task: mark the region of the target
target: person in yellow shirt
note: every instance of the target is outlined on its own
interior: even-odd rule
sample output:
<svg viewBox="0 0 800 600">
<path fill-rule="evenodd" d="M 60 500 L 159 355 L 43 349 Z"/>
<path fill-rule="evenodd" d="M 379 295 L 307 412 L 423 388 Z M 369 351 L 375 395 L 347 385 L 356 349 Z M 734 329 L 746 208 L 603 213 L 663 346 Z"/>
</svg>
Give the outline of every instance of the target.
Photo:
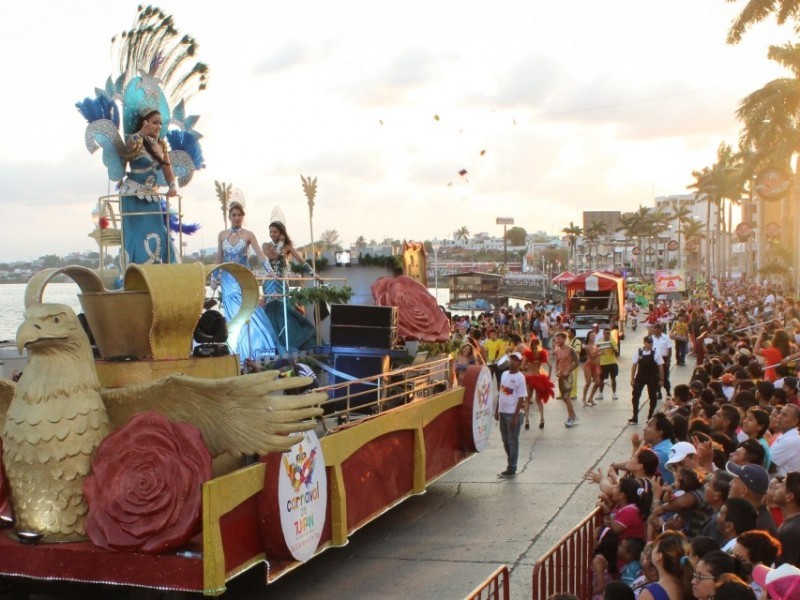
<svg viewBox="0 0 800 600">
<path fill-rule="evenodd" d="M 602 339 L 598 344 L 601 349 L 599 361 L 601 372 L 601 380 L 599 392 L 595 397 L 598 400 L 602 400 L 606 379 L 610 378 L 612 394 L 612 400 L 618 400 L 616 379 L 618 374 L 618 363 L 617 358 L 619 354 L 619 342 L 612 334 L 610 328 L 604 328 Z"/>
<path fill-rule="evenodd" d="M 676 355 L 676 365 L 681 366 L 685 365 L 685 358 L 687 353 L 689 336 L 689 328 L 686 315 L 680 313 L 677 320 L 674 324 L 670 333 L 669 337 L 673 339 L 675 343 Z"/>
<path fill-rule="evenodd" d="M 486 359 L 487 363 L 497 379 L 499 383 L 502 371 L 507 370 L 507 362 L 504 368 L 498 368 L 496 363 L 500 358 L 505 356 L 509 349 L 509 345 L 507 341 L 499 338 L 496 328 L 491 328 L 488 332 L 489 338 L 485 341 L 484 346 L 486 353 Z"/>
</svg>

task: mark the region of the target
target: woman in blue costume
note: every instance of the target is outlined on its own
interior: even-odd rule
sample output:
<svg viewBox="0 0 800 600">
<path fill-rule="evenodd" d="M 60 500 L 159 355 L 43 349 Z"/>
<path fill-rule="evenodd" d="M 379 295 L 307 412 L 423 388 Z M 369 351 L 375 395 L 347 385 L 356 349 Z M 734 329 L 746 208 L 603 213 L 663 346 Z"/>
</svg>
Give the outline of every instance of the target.
<svg viewBox="0 0 800 600">
<path fill-rule="evenodd" d="M 263 309 L 278 336 L 278 342 L 282 351 L 309 350 L 316 344 L 315 326 L 303 316 L 285 296 L 289 286 L 285 278 L 290 274 L 289 265 L 289 256 L 293 258 L 303 265 L 304 273 L 316 277 L 311 266 L 306 263 L 294 247 L 283 223 L 279 221 L 272 221 L 269 226 L 270 242 L 264 243 L 262 248 L 278 278 L 264 281 L 263 288 L 266 303 Z M 288 350 L 286 346 L 286 331 L 285 324 L 288 320 Z"/>
<path fill-rule="evenodd" d="M 252 248 L 267 271 L 269 275 L 274 275 L 268 261 L 261 251 L 255 235 L 250 231 L 242 228 L 243 219 L 245 214 L 242 204 L 238 202 L 231 202 L 228 211 L 231 227 L 219 233 L 218 242 L 217 263 L 234 262 L 248 267 L 248 251 Z M 278 352 L 275 332 L 265 313 L 257 308 L 248 322 L 241 330 L 238 340 L 229 341 L 232 350 L 240 355 L 242 362 L 247 359 L 258 360 L 275 356 Z M 227 321 L 231 320 L 240 309 L 242 297 L 240 288 L 234 277 L 226 271 L 218 270 L 212 278 L 212 289 L 221 284 L 223 313 Z"/>
<path fill-rule="evenodd" d="M 158 110 L 146 109 L 141 116 L 141 123 L 136 133 L 126 136 L 125 144 L 129 169 L 119 188 L 121 199 L 120 209 L 122 217 L 126 264 L 163 263 L 177 263 L 177 255 L 167 231 L 159 193 L 157 187 L 158 171 L 162 171 L 169 188 L 165 196 L 174 198 L 177 194 L 177 185 L 165 139 L 159 137 L 163 123 L 162 115 Z"/>
</svg>

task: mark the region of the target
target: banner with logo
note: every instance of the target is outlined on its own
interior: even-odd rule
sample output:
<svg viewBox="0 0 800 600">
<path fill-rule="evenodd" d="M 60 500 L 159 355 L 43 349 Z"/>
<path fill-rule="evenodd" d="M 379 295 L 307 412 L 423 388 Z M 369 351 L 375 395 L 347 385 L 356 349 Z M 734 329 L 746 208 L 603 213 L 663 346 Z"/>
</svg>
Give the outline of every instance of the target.
<svg viewBox="0 0 800 600">
<path fill-rule="evenodd" d="M 655 270 L 655 294 L 662 294 L 674 292 L 686 292 L 686 281 L 685 270 L 680 269 Z"/>
</svg>

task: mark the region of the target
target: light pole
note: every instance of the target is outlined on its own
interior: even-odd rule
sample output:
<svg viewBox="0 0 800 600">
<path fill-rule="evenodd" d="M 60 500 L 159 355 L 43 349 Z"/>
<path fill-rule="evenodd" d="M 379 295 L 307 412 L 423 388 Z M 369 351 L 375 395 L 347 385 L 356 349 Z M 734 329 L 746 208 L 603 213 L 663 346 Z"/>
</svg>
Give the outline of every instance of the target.
<svg viewBox="0 0 800 600">
<path fill-rule="evenodd" d="M 434 238 L 431 242 L 431 247 L 434 253 L 434 261 L 435 283 L 435 297 L 438 305 L 438 290 L 439 292 L 438 283 L 438 251 L 441 246 L 439 239 Z"/>
<path fill-rule="evenodd" d="M 507 225 L 514 225 L 514 218 L 508 217 L 499 217 L 495 219 L 497 225 L 503 225 L 504 229 L 503 241 L 504 253 L 504 272 L 507 271 Z"/>
</svg>

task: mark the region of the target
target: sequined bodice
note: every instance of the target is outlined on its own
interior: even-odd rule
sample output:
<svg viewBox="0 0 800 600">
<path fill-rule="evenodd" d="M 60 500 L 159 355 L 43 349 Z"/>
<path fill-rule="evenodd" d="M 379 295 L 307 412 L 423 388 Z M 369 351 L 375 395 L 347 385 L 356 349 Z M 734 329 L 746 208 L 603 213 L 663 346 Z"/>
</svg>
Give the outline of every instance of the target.
<svg viewBox="0 0 800 600">
<path fill-rule="evenodd" d="M 232 245 L 226 237 L 222 242 L 223 258 L 223 262 L 235 262 L 247 266 L 247 240 L 240 238 L 236 244 Z"/>
<path fill-rule="evenodd" d="M 281 243 L 268 242 L 271 248 L 279 255 L 277 259 L 270 259 L 270 265 L 278 276 L 282 277 L 287 270 L 288 264 L 288 257 L 283 252 L 283 244 Z"/>
</svg>

